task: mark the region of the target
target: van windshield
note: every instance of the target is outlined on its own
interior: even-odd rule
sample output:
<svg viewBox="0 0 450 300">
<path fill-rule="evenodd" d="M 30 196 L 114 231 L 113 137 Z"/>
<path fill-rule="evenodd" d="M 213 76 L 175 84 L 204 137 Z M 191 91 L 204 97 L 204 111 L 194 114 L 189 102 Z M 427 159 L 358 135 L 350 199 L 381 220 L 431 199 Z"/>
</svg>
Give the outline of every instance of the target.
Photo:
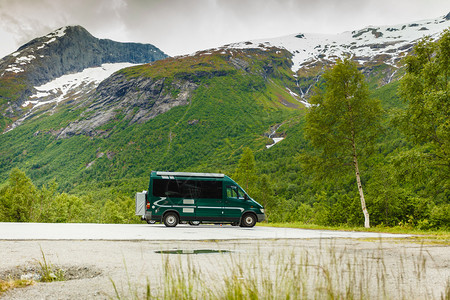
<svg viewBox="0 0 450 300">
<path fill-rule="evenodd" d="M 228 198 L 243 199 L 241 200 L 245 199 L 245 194 L 242 189 L 239 188 L 235 186 L 227 186 L 227 196 Z"/>
</svg>

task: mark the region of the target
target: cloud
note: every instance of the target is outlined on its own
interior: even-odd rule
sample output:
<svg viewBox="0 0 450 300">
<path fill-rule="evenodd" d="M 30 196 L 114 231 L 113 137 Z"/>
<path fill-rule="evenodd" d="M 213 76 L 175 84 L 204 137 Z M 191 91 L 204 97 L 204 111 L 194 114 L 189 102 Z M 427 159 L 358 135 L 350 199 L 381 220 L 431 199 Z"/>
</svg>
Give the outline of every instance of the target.
<svg viewBox="0 0 450 300">
<path fill-rule="evenodd" d="M 0 58 L 13 51 L 22 44 L 36 37 L 44 35 L 60 27 L 68 25 L 80 25 L 84 27 L 96 37 L 124 41 L 132 41 L 153 44 L 170 55 L 185 54 L 230 43 L 254 39 L 280 36 L 299 32 L 334 33 L 362 28 L 369 25 L 388 25 L 436 17 L 447 14 L 450 10 L 450 2 L 446 0 L 364 0 L 183 0 L 5 0 L 0 0 Z"/>
<path fill-rule="evenodd" d="M 2 29 L 12 35 L 20 45 L 38 36 L 44 35 L 60 27 L 68 25 L 80 25 L 93 28 L 106 33 L 117 30 L 122 31 L 125 27 L 120 21 L 120 11 L 126 7 L 126 2 L 122 0 L 112 0 L 91 1 L 83 0 L 79 1 L 53 0 L 2 0 L 0 3 L 0 25 Z"/>
</svg>

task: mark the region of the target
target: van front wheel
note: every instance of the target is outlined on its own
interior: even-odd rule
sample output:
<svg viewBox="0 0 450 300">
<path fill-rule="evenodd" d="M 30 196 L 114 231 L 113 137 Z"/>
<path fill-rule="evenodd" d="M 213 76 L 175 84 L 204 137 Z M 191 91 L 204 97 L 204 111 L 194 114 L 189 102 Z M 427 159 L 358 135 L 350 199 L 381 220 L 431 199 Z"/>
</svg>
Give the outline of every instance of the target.
<svg viewBox="0 0 450 300">
<path fill-rule="evenodd" d="M 177 214 L 173 212 L 168 212 L 168 213 L 164 215 L 164 223 L 166 227 L 174 227 L 178 225 L 179 219 Z"/>
<path fill-rule="evenodd" d="M 256 222 L 257 222 L 255 214 L 247 213 L 242 218 L 240 226 L 243 227 L 251 227 L 255 226 Z"/>
</svg>

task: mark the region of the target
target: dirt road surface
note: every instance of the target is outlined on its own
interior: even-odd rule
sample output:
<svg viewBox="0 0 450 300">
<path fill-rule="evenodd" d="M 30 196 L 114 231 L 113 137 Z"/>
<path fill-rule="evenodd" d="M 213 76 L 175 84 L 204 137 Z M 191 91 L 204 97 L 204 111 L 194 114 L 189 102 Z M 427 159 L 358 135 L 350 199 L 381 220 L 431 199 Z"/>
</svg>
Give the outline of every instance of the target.
<svg viewBox="0 0 450 300">
<path fill-rule="evenodd" d="M 0 223 L 0 280 L 7 277 L 34 276 L 44 255 L 47 263 L 65 271 L 68 280 L 48 283 L 37 282 L 31 286 L 11 290 L 1 295 L 1 299 L 91 299 L 144 298 L 148 286 L 154 297 L 164 295 L 163 289 L 173 282 L 177 272 L 186 278 L 191 278 L 194 286 L 211 292 L 216 287 L 223 290 L 225 281 L 233 277 L 243 281 L 262 283 L 266 279 L 273 280 L 275 289 L 283 265 L 298 265 L 302 271 L 284 279 L 304 285 L 305 294 L 314 298 L 327 298 L 327 288 L 331 286 L 344 289 L 368 289 L 369 298 L 440 299 L 449 287 L 450 277 L 450 251 L 447 245 L 438 244 L 414 243 L 408 235 L 395 235 L 374 233 L 323 231 L 258 227 L 247 229 L 225 225 L 203 225 L 196 227 L 185 225 L 169 228 L 159 225 L 37 224 Z M 245 271 L 236 276 L 239 268 Z M 170 270 L 171 279 L 166 276 Z M 218 298 L 220 293 L 213 292 Z"/>
</svg>

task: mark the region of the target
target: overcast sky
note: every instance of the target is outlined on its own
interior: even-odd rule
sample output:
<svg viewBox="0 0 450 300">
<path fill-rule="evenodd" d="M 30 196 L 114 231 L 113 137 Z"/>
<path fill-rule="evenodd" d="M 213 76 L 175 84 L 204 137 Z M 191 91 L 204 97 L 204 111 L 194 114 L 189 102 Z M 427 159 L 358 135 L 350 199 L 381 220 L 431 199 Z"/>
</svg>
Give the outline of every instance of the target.
<svg viewBox="0 0 450 300">
<path fill-rule="evenodd" d="M 370 25 L 392 25 L 433 18 L 445 15 L 450 12 L 450 0 L 444 0 L 0 0 L 0 58 L 15 51 L 19 46 L 36 37 L 44 35 L 60 27 L 68 25 L 81 25 L 97 38 L 106 38 L 118 41 L 152 43 L 170 56 L 185 54 L 230 43 L 262 38 L 277 37 L 295 33 L 339 33 L 344 31 L 360 29 Z"/>
</svg>

